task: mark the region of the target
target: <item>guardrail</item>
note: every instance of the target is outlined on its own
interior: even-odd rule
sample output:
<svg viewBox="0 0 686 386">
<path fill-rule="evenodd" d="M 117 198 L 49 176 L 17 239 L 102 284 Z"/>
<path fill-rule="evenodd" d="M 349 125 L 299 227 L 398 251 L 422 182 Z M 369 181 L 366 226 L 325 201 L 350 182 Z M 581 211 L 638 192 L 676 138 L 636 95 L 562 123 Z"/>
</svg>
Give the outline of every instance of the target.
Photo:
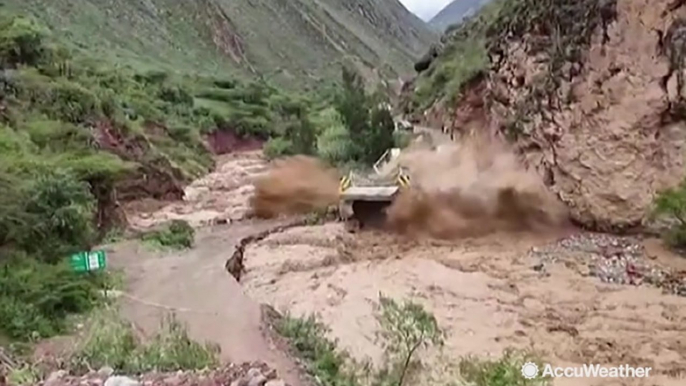
<svg viewBox="0 0 686 386">
<path fill-rule="evenodd" d="M 376 162 L 373 166 L 373 168 L 377 174 L 381 174 L 381 165 L 388 163 L 399 156 L 400 152 L 400 148 L 391 148 L 386 150 L 383 154 Z"/>
</svg>

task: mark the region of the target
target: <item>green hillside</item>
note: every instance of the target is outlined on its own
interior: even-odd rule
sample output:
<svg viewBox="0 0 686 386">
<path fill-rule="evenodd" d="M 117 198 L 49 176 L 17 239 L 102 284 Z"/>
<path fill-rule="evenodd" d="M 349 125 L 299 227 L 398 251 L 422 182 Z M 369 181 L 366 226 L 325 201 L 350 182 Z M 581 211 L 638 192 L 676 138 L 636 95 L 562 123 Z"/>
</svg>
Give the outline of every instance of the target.
<svg viewBox="0 0 686 386">
<path fill-rule="evenodd" d="M 339 69 L 334 63 L 350 60 L 366 76 L 375 76 L 374 69 L 388 79 L 412 72 L 412 64 L 436 37 L 421 20 L 409 12 L 396 0 L 201 0 L 195 1 L 173 0 L 8 0 L 4 2 L 11 10 L 32 15 L 50 28 L 56 36 L 101 58 L 137 67 L 209 74 L 261 74 L 282 84 L 289 85 L 307 80 L 308 84 L 320 79 L 339 76 Z"/>
<path fill-rule="evenodd" d="M 181 200 L 186 184 L 214 168 L 213 155 L 234 151 L 238 145 L 262 146 L 267 157 L 298 154 L 316 155 L 331 163 L 341 165 L 368 164 L 405 139 L 394 134 L 394 122 L 384 93 L 369 92 L 357 66 L 338 67 L 334 59 L 324 60 L 324 52 L 363 59 L 348 52 L 345 40 L 331 38 L 334 34 L 307 34 L 310 23 L 293 24 L 293 42 L 272 52 L 255 42 L 252 51 L 234 34 L 202 35 L 201 23 L 226 27 L 227 18 L 218 7 L 210 11 L 211 2 L 178 3 L 179 8 L 167 7 L 163 12 L 150 1 L 114 8 L 115 0 L 99 6 L 83 1 L 69 7 L 66 2 L 31 2 L 22 5 L 36 12 L 34 17 L 0 5 L 0 214 L 0 339 L 25 342 L 67 332 L 70 314 L 86 312 L 103 302 L 100 293 L 108 277 L 79 275 L 69 269 L 67 256 L 90 249 L 127 227 L 125 206 L 140 199 Z M 235 74 L 260 70 L 278 62 L 275 52 L 284 54 L 283 65 L 294 66 L 300 62 L 313 64 L 319 77 L 331 72 L 328 82 L 340 81 L 340 85 L 316 91 L 290 90 L 263 79 L 241 79 Z M 356 8 L 371 25 L 382 26 L 386 36 L 411 40 L 412 34 L 384 23 L 381 11 Z M 409 46 L 401 49 L 388 43 L 383 47 L 391 59 L 411 55 Z M 301 35 L 304 39 L 326 38 L 340 46 L 306 44 L 294 37 Z M 277 38 L 257 32 L 245 35 L 268 43 Z M 382 61 L 365 42 L 354 47 L 370 49 L 368 60 Z M 359 41 L 380 42 L 383 37 L 360 34 Z M 315 20 L 312 13 L 300 13 L 304 20 Z M 273 23 L 263 22 L 273 28 L 279 26 L 276 17 Z M 388 8 L 389 15 L 406 10 Z M 285 32 L 276 39 L 286 45 Z M 265 9 L 245 16 L 260 16 Z"/>
</svg>

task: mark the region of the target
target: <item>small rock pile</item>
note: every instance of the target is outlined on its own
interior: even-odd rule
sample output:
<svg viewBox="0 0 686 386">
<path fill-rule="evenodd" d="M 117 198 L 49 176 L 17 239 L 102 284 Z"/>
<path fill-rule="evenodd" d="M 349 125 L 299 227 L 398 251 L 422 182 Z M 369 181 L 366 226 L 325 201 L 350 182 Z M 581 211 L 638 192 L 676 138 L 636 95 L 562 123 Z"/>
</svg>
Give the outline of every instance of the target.
<svg viewBox="0 0 686 386">
<path fill-rule="evenodd" d="M 631 237 L 621 237 L 604 234 L 585 233 L 571 236 L 561 240 L 554 244 L 541 248 L 533 248 L 528 255 L 538 261 L 533 268 L 538 271 L 544 271 L 547 265 L 563 259 L 571 254 L 583 257 L 587 270 L 584 274 L 596 277 L 604 282 L 625 285 L 632 285 L 651 284 L 663 289 L 667 293 L 686 297 L 686 272 L 676 272 L 670 269 L 659 266 L 651 262 L 639 240 Z"/>
<path fill-rule="evenodd" d="M 217 386 L 221 385 L 232 386 L 287 386 L 284 380 L 278 379 L 276 371 L 264 363 L 255 362 L 238 365 L 229 365 L 219 369 L 195 371 L 180 371 L 173 373 L 147 373 L 136 377 L 132 376 L 114 375 L 114 371 L 110 368 L 105 368 L 80 376 L 69 375 L 65 370 L 55 371 L 45 380 L 38 384 L 44 386 L 192 386 Z"/>
</svg>

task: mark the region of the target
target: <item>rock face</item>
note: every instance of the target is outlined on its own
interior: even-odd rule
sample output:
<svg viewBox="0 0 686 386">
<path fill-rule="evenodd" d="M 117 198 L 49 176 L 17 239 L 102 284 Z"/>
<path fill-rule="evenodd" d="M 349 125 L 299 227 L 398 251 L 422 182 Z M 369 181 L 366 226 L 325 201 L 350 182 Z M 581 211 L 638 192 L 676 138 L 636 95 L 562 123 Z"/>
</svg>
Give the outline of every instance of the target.
<svg viewBox="0 0 686 386">
<path fill-rule="evenodd" d="M 475 110 L 488 116 L 491 130 L 499 133 L 516 131 L 516 143 L 527 164 L 537 170 L 551 189 L 570 207 L 573 218 L 581 224 L 597 230 L 624 229 L 643 224 L 657 191 L 679 183 L 686 175 L 684 160 L 686 130 L 681 99 L 676 84 L 678 71 L 670 72 L 670 63 L 681 62 L 686 44 L 678 39 L 679 31 L 669 34 L 670 26 L 679 25 L 679 19 L 686 17 L 686 7 L 680 7 L 671 0 L 618 0 L 610 22 L 596 29 L 589 48 L 578 61 L 564 64 L 557 78 L 559 82 L 553 97 L 542 97 L 532 93 L 533 86 L 546 73 L 550 62 L 544 53 L 533 54 L 535 44 L 541 39 L 528 35 L 508 42 L 497 57 L 491 55 L 492 71 L 481 83 L 468 89 L 454 114 L 445 122 L 457 128 L 464 128 L 466 123 L 474 120 Z M 465 110 L 465 104 L 474 105 L 465 99 L 474 96 L 468 91 L 483 88 L 482 99 L 487 104 L 482 108 Z"/>
</svg>

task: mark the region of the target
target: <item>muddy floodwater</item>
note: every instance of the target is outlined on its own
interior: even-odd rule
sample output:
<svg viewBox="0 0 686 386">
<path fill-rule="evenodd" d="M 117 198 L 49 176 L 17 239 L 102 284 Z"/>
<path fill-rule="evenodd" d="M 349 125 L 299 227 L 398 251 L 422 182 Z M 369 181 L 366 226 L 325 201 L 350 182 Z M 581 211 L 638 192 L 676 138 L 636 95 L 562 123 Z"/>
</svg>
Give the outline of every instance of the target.
<svg viewBox="0 0 686 386">
<path fill-rule="evenodd" d="M 171 203 L 132 216 L 139 227 L 150 226 L 174 218 L 185 219 L 199 227 L 194 250 L 175 252 L 151 251 L 133 243 L 114 246 L 111 255 L 112 265 L 126 269 L 128 276 L 125 315 L 144 329 L 153 329 L 164 312 L 174 310 L 189 327 L 193 337 L 220 343 L 227 360 L 267 359 L 295 385 L 295 363 L 262 335 L 263 328 L 258 309 L 261 302 L 296 315 L 317 314 L 331 329 L 331 337 L 358 359 L 382 360 L 382 350 L 374 337 L 378 329 L 373 312 L 379 293 L 399 299 L 410 299 L 427 306 L 448 334 L 445 351 L 422 354 L 428 382 L 457 378 L 449 369 L 462 355 L 500 356 L 505 348 L 534 349 L 554 365 L 602 364 L 607 366 L 624 364 L 653 367 L 653 375 L 647 379 L 556 379 L 554 385 L 685 385 L 686 363 L 686 300 L 645 282 L 655 273 L 651 265 L 679 268 L 680 259 L 662 249 L 659 242 L 624 239 L 566 229 L 544 235 L 515 234 L 504 232 L 456 241 L 418 241 L 387 233 L 348 233 L 339 222 L 287 229 L 246 247 L 244 258 L 246 271 L 239 285 L 223 268 L 242 237 L 279 226 L 283 220 L 240 220 L 248 210 L 254 179 L 263 175 L 269 168 L 258 154 L 250 153 L 225 158 L 215 172 L 189 186 L 184 202 Z M 218 219 L 235 219 L 231 224 L 211 225 Z"/>
</svg>

